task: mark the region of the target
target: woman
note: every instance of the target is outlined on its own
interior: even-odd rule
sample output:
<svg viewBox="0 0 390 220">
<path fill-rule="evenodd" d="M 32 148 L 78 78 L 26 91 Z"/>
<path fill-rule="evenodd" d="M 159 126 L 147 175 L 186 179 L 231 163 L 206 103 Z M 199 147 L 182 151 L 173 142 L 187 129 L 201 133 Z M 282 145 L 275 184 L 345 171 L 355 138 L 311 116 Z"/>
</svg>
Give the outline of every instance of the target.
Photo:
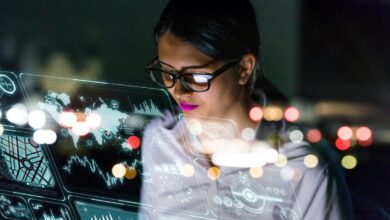
<svg viewBox="0 0 390 220">
<path fill-rule="evenodd" d="M 250 219 L 348 219 L 352 218 L 349 205 L 339 201 L 339 193 L 347 195 L 341 178 L 337 178 L 332 164 L 322 159 L 317 167 L 309 169 L 303 165 L 303 157 L 315 151 L 305 143 L 290 143 L 283 140 L 285 123 L 282 121 L 266 126 L 267 122 L 258 123 L 250 118 L 248 113 L 251 108 L 258 105 L 251 97 L 256 79 L 256 68 L 259 57 L 260 39 L 254 9 L 248 0 L 231 0 L 227 1 L 207 0 L 184 1 L 180 0 L 170 0 L 163 12 L 154 30 L 155 41 L 159 55 L 146 69 L 155 83 L 166 88 L 181 110 L 184 116 L 177 119 L 168 112 L 165 117 L 152 121 L 145 130 L 142 149 L 144 160 L 144 182 L 141 196 L 144 209 L 157 215 L 159 219 L 187 219 L 196 216 L 213 218 Z M 244 143 L 236 132 L 248 129 L 256 129 L 258 137 L 265 137 L 267 133 L 280 135 L 280 146 L 276 146 L 279 154 L 285 155 L 288 159 L 288 166 L 281 168 L 269 163 L 258 169 L 242 166 L 249 163 L 239 152 L 260 152 L 255 149 L 257 145 Z M 260 153 L 256 162 L 264 160 L 264 156 Z M 238 158 L 244 158 L 240 163 L 231 162 Z M 215 155 L 229 155 L 228 159 L 219 157 Z M 288 174 L 301 173 L 295 177 Z M 214 139 L 223 139 L 222 144 Z"/>
</svg>

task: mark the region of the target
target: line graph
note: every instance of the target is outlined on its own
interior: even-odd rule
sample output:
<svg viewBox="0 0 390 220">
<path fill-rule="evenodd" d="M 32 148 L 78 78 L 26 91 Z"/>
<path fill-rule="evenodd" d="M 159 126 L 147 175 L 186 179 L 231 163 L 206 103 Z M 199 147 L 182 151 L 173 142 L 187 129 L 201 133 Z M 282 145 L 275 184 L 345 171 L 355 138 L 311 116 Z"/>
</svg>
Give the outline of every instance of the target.
<svg viewBox="0 0 390 220">
<path fill-rule="evenodd" d="M 133 106 L 134 108 L 134 113 L 142 114 L 144 115 L 161 116 L 163 115 L 156 105 L 154 104 L 152 100 L 149 100 L 149 102 L 145 101 L 141 104 L 139 106 L 135 105 Z"/>
<path fill-rule="evenodd" d="M 136 210 L 130 210 L 120 207 L 115 207 L 109 206 L 90 203 L 84 202 L 76 201 L 76 207 L 81 219 L 84 220 L 128 220 L 145 219 L 145 220 L 149 219 L 148 217 L 142 214 L 137 213 Z"/>
<path fill-rule="evenodd" d="M 85 156 L 81 157 L 72 155 L 67 161 L 66 165 L 64 167 L 63 165 L 63 170 L 70 174 L 71 174 L 74 166 L 77 165 L 81 166 L 85 168 L 89 169 L 90 172 L 97 175 L 105 182 L 106 186 L 110 189 L 120 184 L 122 185 L 125 179 L 121 178 L 117 178 L 113 176 L 108 172 L 103 171 L 99 166 L 97 162 L 93 159 L 90 159 Z"/>
<path fill-rule="evenodd" d="M 68 210 L 62 209 L 61 207 L 60 212 L 60 214 L 57 218 L 56 216 L 53 211 L 53 210 L 50 209 L 48 212 L 49 213 L 45 212 L 44 211 L 42 218 L 45 220 L 71 220 L 70 214 L 69 214 Z"/>
</svg>

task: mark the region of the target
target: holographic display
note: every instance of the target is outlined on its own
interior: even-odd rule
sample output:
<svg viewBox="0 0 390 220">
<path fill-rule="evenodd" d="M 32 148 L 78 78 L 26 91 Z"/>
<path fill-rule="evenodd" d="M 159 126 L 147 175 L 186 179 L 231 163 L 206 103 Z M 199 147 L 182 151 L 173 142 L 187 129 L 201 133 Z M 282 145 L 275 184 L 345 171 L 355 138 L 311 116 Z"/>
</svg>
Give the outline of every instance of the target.
<svg viewBox="0 0 390 220">
<path fill-rule="evenodd" d="M 34 215 L 37 220 L 70 220 L 74 219 L 70 211 L 69 207 L 66 206 L 58 203 L 49 202 L 45 201 L 37 200 L 30 200 L 29 203 L 31 205 L 32 209 Z"/>
<path fill-rule="evenodd" d="M 0 124 L 5 129 L 0 134 L 0 219 L 29 219 L 57 220 L 79 219 L 96 220 L 175 219 L 255 219 L 259 217 L 281 219 L 297 219 L 301 215 L 292 207 L 295 200 L 291 184 L 280 176 L 281 170 L 274 167 L 263 166 L 264 175 L 260 178 L 251 177 L 247 169 L 220 168 L 220 176 L 211 179 L 207 166 L 211 166 L 209 150 L 204 142 L 196 142 L 196 138 L 208 141 L 223 139 L 233 139 L 239 136 L 237 129 L 231 121 L 206 118 L 198 119 L 187 117 L 187 128 L 179 126 L 176 133 L 162 132 L 158 126 L 153 129 L 145 130 L 146 126 L 155 118 L 165 115 L 167 110 L 176 118 L 167 93 L 164 90 L 81 80 L 58 78 L 27 74 L 16 75 L 8 72 L 0 72 Z M 6 115 L 12 107 L 20 104 L 26 107 L 25 116 L 34 111 L 44 112 L 45 122 L 41 128 L 34 128 L 29 121 L 19 124 Z M 41 143 L 38 135 L 39 131 L 44 132 L 50 131 L 55 132 L 53 142 L 45 140 Z M 152 192 L 149 200 L 140 200 L 141 183 L 143 188 Z M 150 143 L 148 151 L 142 155 L 144 136 Z M 174 147 L 172 140 L 186 132 L 191 135 L 181 137 Z M 171 157 L 175 146 L 182 155 L 176 157 Z M 162 197 L 159 203 L 153 203 L 154 199 L 153 195 Z"/>
<path fill-rule="evenodd" d="M 203 190 L 211 192 L 207 196 L 208 206 L 215 217 L 254 219 L 261 217 L 267 219 L 299 220 L 298 213 L 291 208 L 296 200 L 291 180 L 286 180 L 281 177 L 281 169 L 271 165 L 267 165 L 262 168 L 264 175 L 259 178 L 251 177 L 249 169 L 243 169 L 224 167 L 220 167 L 220 175 L 217 180 L 208 179 L 210 184 L 202 184 Z M 213 181 L 218 181 L 219 190 L 216 191 L 210 187 Z M 204 163 L 204 159 L 197 159 L 196 163 Z M 206 180 L 201 176 L 207 174 L 199 172 L 198 177 Z"/>
<path fill-rule="evenodd" d="M 27 205 L 26 201 L 22 198 L 21 197 L 13 196 L 1 193 L 0 194 L 0 216 L 4 219 L 16 219 L 27 220 L 32 219 L 32 214 L 30 210 Z"/>
<path fill-rule="evenodd" d="M 140 219 L 144 220 L 148 220 L 151 218 L 144 212 L 139 212 L 136 207 L 119 205 L 114 203 L 110 204 L 97 201 L 93 201 L 75 200 L 75 204 L 80 220 L 136 220 Z"/>
<path fill-rule="evenodd" d="M 50 170 L 48 166 L 48 162 L 44 156 L 41 147 L 32 140 L 32 137 L 25 137 L 21 136 L 7 135 L 3 134 L 0 138 L 0 150 L 3 160 L 6 162 L 9 173 L 14 180 L 26 183 L 28 185 L 32 185 L 42 187 L 53 187 L 55 183 L 52 175 Z"/>
<path fill-rule="evenodd" d="M 42 219 L 46 220 L 89 219 L 150 219 L 147 209 L 139 213 L 139 196 L 141 181 L 150 181 L 150 177 L 142 171 L 143 159 L 139 153 L 144 129 L 150 120 L 163 115 L 164 110 L 172 111 L 171 103 L 166 92 L 160 89 L 156 89 L 70 79 L 57 78 L 26 74 L 15 75 L 9 72 L 0 72 L 0 219 Z M 45 123 L 40 129 L 32 126 L 30 114 L 34 111 L 44 112 Z M 37 134 L 39 130 L 55 132 L 54 141 L 40 143 Z M 9 117 L 11 110 L 14 106 L 23 106 L 22 112 L 18 109 Z M 15 118 L 22 113 L 25 120 L 20 123 Z"/>
</svg>

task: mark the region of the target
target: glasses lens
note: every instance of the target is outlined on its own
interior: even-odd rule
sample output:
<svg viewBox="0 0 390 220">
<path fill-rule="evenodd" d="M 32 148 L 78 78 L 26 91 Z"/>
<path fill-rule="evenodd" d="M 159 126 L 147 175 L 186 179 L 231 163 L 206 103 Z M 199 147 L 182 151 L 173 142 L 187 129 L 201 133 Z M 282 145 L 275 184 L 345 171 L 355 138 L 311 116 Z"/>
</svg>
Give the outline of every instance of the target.
<svg viewBox="0 0 390 220">
<path fill-rule="evenodd" d="M 184 74 L 182 80 L 186 85 L 186 86 L 195 91 L 204 91 L 208 90 L 209 86 L 209 81 L 212 77 L 211 75 L 205 74 Z"/>
<path fill-rule="evenodd" d="M 158 69 L 148 69 L 151 79 L 160 86 L 163 87 L 168 87 L 168 88 L 173 86 L 174 82 L 174 81 L 171 75 L 168 73 Z"/>
</svg>

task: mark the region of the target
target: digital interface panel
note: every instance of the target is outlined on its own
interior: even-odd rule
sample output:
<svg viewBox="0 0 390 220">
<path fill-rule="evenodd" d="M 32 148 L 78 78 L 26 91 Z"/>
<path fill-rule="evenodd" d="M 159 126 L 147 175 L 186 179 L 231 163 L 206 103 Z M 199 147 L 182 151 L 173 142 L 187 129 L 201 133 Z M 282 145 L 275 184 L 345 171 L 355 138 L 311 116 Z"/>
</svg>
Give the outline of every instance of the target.
<svg viewBox="0 0 390 220">
<path fill-rule="evenodd" d="M 298 219 L 299 214 L 290 208 L 295 198 L 286 192 L 293 191 L 289 182 L 275 179 L 280 178 L 280 170 L 265 169 L 261 172 L 268 172 L 267 177 L 260 180 L 250 176 L 248 169 L 239 170 L 220 169 L 221 174 L 217 182 L 205 167 L 211 166 L 209 159 L 204 153 L 208 150 L 198 145 L 188 136 L 184 135 L 182 142 L 184 148 L 173 146 L 171 142 L 172 136 L 185 134 L 185 127 L 176 134 L 165 135 L 158 126 L 145 132 L 145 128 L 153 119 L 165 115 L 169 110 L 175 120 L 180 120 L 180 116 L 176 116 L 168 95 L 164 90 L 149 88 L 27 74 L 16 75 L 9 72 L 0 72 L 0 219 L 88 220 L 185 219 L 251 219 L 259 217 L 281 219 Z M 227 120 L 203 118 L 192 118 L 188 116 L 188 127 L 191 133 L 196 135 L 200 126 L 203 130 L 204 140 L 231 139 L 239 134 L 235 124 Z M 157 201 L 159 196 L 164 196 L 162 201 L 151 204 L 140 199 L 141 186 L 150 191 L 152 195 L 151 199 Z M 142 141 L 145 136 L 150 145 L 148 152 L 141 154 Z M 175 147 L 180 148 L 179 152 L 174 152 Z"/>
</svg>

